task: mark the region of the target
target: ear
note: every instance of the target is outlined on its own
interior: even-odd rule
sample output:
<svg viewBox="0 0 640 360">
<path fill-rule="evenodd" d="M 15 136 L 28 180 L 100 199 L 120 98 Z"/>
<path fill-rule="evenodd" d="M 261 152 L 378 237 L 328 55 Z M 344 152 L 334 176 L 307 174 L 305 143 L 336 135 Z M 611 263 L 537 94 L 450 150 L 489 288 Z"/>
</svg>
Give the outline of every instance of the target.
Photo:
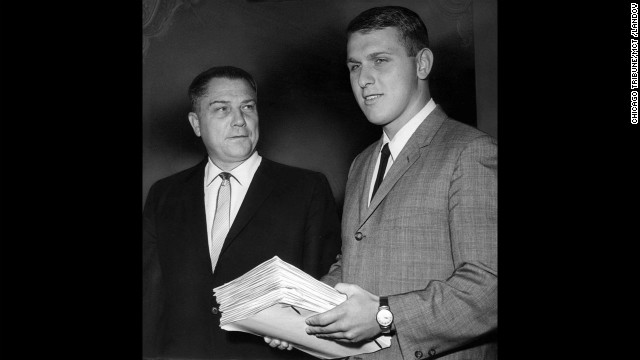
<svg viewBox="0 0 640 360">
<path fill-rule="evenodd" d="M 196 136 L 201 137 L 199 119 L 197 114 L 193 112 L 189 112 L 188 116 L 189 122 Z"/>
<path fill-rule="evenodd" d="M 433 54 L 429 48 L 424 48 L 420 50 L 416 56 L 416 62 L 417 76 L 423 80 L 427 78 L 432 68 L 433 62 Z"/>
</svg>

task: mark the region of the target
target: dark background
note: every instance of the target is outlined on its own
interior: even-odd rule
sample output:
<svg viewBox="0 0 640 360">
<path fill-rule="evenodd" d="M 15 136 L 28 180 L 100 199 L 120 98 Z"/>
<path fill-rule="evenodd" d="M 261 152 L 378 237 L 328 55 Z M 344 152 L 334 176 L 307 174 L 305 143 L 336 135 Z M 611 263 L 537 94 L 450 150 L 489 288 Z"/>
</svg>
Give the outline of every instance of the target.
<svg viewBox="0 0 640 360">
<path fill-rule="evenodd" d="M 278 162 L 319 171 L 326 175 L 338 204 L 341 208 L 348 169 L 355 155 L 381 136 L 381 129 L 368 123 L 353 97 L 346 65 L 346 28 L 349 20 L 370 7 L 390 5 L 385 1 L 300 0 L 278 1 L 225 0 L 217 1 L 166 1 L 144 0 L 144 9 L 142 106 L 143 140 L 143 203 L 150 186 L 159 179 L 196 164 L 206 154 L 201 139 L 195 136 L 187 120 L 190 109 L 187 93 L 188 85 L 199 72 L 216 65 L 234 65 L 249 71 L 257 80 L 260 123 L 259 154 Z M 415 10 L 427 25 L 435 60 L 430 79 L 431 94 L 451 117 L 477 127 L 497 137 L 497 1 L 443 0 L 431 1 L 405 0 L 392 3 Z"/>
<path fill-rule="evenodd" d="M 135 2 L 4 2 L 0 14 L 0 137 L 0 230 L 0 318 L 2 358 L 135 359 L 141 351 L 141 197 L 145 197 L 144 184 L 161 175 L 143 176 L 143 99 L 144 65 L 141 54 L 140 4 Z M 499 298 L 499 352 L 502 359 L 627 359 L 635 349 L 632 315 L 637 307 L 637 254 L 638 182 L 639 126 L 629 124 L 630 3 L 530 3 L 501 1 L 498 6 L 500 47 L 498 52 L 500 101 L 499 244 L 500 283 Z M 191 69 L 180 85 L 184 95 L 188 81 L 201 69 Z M 480 62 L 475 62 L 476 79 L 493 72 L 480 71 Z M 369 1 L 350 1 L 344 6 L 368 6 Z M 486 90 L 477 92 L 476 106 L 479 110 Z M 148 57 L 155 47 L 163 38 L 151 38 Z M 177 106 L 187 108 L 183 95 L 176 95 Z M 479 50 L 479 32 L 474 33 L 474 50 Z M 186 123 L 186 114 L 179 113 L 176 121 Z M 474 1 L 476 15 L 482 1 Z M 479 128 L 483 110 L 477 112 Z"/>
</svg>

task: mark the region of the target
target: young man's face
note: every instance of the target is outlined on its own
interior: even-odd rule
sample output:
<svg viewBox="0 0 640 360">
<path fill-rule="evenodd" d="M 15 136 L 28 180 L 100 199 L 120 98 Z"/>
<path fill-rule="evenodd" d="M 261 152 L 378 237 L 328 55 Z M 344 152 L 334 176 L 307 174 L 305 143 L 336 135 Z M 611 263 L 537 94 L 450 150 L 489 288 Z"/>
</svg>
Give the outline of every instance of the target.
<svg viewBox="0 0 640 360">
<path fill-rule="evenodd" d="M 417 72 L 416 58 L 408 56 L 404 46 L 400 43 L 399 32 L 394 26 L 378 30 L 374 30 L 368 33 L 356 32 L 350 35 L 347 45 L 347 65 L 349 69 L 352 90 L 360 107 L 369 121 L 374 124 L 384 126 L 386 134 L 391 137 L 421 109 L 422 94 L 418 87 L 419 80 Z"/>
<path fill-rule="evenodd" d="M 202 137 L 209 156 L 214 163 L 222 169 L 228 171 L 239 165 L 251 155 L 255 149 L 259 136 L 257 104 L 256 93 L 244 79 L 213 78 L 208 84 L 206 94 L 199 100 L 197 113 L 189 112 L 189 121 L 196 135 Z"/>
</svg>

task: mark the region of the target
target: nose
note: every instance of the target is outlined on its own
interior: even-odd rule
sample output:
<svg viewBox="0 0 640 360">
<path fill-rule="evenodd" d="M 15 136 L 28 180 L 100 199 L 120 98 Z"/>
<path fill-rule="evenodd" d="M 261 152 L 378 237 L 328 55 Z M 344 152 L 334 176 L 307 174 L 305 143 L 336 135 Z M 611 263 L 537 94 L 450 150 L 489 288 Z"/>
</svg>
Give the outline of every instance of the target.
<svg viewBox="0 0 640 360">
<path fill-rule="evenodd" d="M 360 68 L 360 71 L 358 75 L 358 82 L 359 86 L 363 89 L 370 85 L 374 83 L 374 79 L 371 70 L 366 66 L 362 65 Z"/>
<path fill-rule="evenodd" d="M 246 121 L 244 117 L 246 115 L 240 110 L 242 109 L 238 108 L 234 110 L 233 115 L 232 126 L 237 126 L 242 127 L 246 125 Z"/>
</svg>

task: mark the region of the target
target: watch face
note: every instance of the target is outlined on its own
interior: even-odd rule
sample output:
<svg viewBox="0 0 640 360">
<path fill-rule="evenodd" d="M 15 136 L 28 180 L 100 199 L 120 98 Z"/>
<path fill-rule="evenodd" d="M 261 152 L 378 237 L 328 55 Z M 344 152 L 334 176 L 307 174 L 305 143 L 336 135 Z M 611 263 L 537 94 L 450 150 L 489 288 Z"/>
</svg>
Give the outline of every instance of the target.
<svg viewBox="0 0 640 360">
<path fill-rule="evenodd" d="M 392 323 L 393 319 L 393 315 L 390 311 L 386 309 L 381 309 L 377 314 L 376 318 L 378 323 L 382 326 L 388 326 Z"/>
</svg>

